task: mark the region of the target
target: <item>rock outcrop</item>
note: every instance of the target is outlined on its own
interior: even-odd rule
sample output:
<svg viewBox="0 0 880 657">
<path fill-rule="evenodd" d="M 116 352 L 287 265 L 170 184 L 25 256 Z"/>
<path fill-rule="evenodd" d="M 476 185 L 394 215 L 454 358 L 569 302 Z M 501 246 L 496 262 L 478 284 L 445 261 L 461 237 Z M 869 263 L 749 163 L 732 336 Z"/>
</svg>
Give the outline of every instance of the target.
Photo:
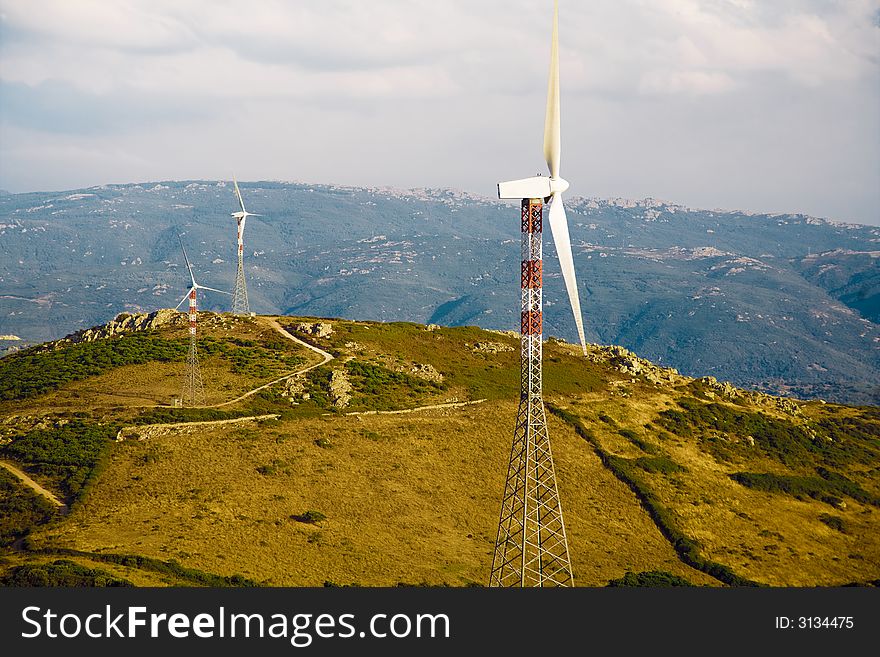
<svg viewBox="0 0 880 657">
<path fill-rule="evenodd" d="M 304 376 L 298 375 L 287 380 L 284 385 L 281 395 L 289 400 L 293 405 L 311 398 Z"/>
<path fill-rule="evenodd" d="M 295 331 L 307 335 L 319 338 L 323 338 L 331 336 L 333 333 L 333 325 L 328 322 L 317 322 L 313 323 L 299 322 L 290 327 Z"/>
<path fill-rule="evenodd" d="M 478 342 L 470 346 L 474 353 L 496 354 L 498 353 L 511 352 L 515 351 L 515 347 L 503 343 L 493 342 Z"/>
<path fill-rule="evenodd" d="M 137 314 L 121 313 L 113 320 L 104 325 L 82 330 L 67 336 L 52 344 L 56 346 L 64 346 L 114 337 L 120 334 L 129 332 L 153 330 L 167 326 L 183 326 L 186 322 L 186 315 L 173 309 L 161 309 L 155 312 Z"/>
<path fill-rule="evenodd" d="M 416 364 L 408 371 L 411 375 L 424 380 L 439 383 L 444 380 L 444 376 L 433 366 L 429 364 Z"/>
<path fill-rule="evenodd" d="M 634 376 L 640 376 L 650 382 L 659 385 L 680 383 L 689 379 L 680 375 L 675 369 L 660 367 L 649 361 L 639 357 L 623 347 L 615 345 L 610 346 L 588 345 L 588 352 L 587 359 L 593 362 L 606 362 L 614 366 L 616 370 L 623 374 Z"/>
<path fill-rule="evenodd" d="M 341 369 L 337 369 L 332 372 L 329 384 L 329 389 L 330 399 L 334 406 L 338 408 L 347 408 L 351 401 L 351 396 L 352 386 L 345 372 Z"/>
</svg>

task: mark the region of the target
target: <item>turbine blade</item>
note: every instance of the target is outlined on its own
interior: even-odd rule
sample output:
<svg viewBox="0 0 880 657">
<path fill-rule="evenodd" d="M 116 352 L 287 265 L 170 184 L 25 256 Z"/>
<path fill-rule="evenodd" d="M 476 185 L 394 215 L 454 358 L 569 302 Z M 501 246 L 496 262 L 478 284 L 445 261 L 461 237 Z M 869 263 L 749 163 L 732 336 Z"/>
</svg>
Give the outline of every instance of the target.
<svg viewBox="0 0 880 657">
<path fill-rule="evenodd" d="M 196 285 L 197 289 L 202 289 L 211 291 L 227 295 L 232 296 L 232 293 L 225 291 L 205 286 L 200 285 Z"/>
<path fill-rule="evenodd" d="M 187 255 L 181 236 L 178 234 L 179 241 L 182 249 L 185 260 L 186 265 L 191 277 L 192 282 L 194 287 L 196 287 L 196 283 L 192 267 Z"/>
<path fill-rule="evenodd" d="M 180 306 L 185 302 L 186 302 L 189 296 L 190 292 L 188 291 L 177 305 L 174 310 L 179 310 Z"/>
<path fill-rule="evenodd" d="M 551 179 L 559 176 L 561 143 L 560 120 L 559 56 L 558 49 L 558 0 L 555 0 L 554 5 L 552 38 L 551 45 L 551 56 L 545 124 L 544 139 L 544 154 L 550 173 Z"/>
<path fill-rule="evenodd" d="M 233 175 L 234 187 L 237 197 L 239 201 L 242 212 L 246 213 L 244 205 L 242 196 L 234 174 Z"/>
<path fill-rule="evenodd" d="M 549 213 L 549 221 L 555 245 L 578 333 L 584 355 L 586 355 L 586 344 L 581 310 L 573 259 L 571 243 L 566 215 L 561 194 L 555 193 L 552 198 Z"/>
</svg>

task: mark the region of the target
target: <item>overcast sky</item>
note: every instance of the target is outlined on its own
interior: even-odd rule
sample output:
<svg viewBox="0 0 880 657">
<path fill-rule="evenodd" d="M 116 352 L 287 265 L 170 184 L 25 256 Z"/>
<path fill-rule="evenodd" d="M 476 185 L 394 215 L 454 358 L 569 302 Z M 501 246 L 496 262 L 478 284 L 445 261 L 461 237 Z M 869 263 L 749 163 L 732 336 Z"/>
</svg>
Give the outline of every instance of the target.
<svg viewBox="0 0 880 657">
<path fill-rule="evenodd" d="M 544 172 L 541 149 L 552 1 L 539 0 L 0 0 L 0 187 L 12 191 L 67 189 L 112 182 L 215 178 L 265 179 L 405 187 L 454 187 L 493 196 L 495 181 Z M 560 0 L 563 174 L 572 183 L 571 195 L 655 197 L 698 207 L 800 212 L 843 220 L 880 224 L 880 0 Z"/>
</svg>

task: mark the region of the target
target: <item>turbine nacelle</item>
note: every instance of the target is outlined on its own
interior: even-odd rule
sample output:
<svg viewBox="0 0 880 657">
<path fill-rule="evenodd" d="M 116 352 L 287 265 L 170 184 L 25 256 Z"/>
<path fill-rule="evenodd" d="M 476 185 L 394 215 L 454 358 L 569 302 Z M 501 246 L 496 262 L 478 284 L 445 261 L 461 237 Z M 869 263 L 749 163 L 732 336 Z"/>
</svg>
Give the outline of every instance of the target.
<svg viewBox="0 0 880 657">
<path fill-rule="evenodd" d="M 245 211 L 241 211 L 239 212 L 231 213 L 231 216 L 237 219 L 245 219 L 252 216 L 258 217 L 262 215 Z"/>
<path fill-rule="evenodd" d="M 498 196 L 502 199 L 514 199 L 547 198 L 556 193 L 566 192 L 570 185 L 564 178 L 550 178 L 542 175 L 530 178 L 498 183 Z"/>
<path fill-rule="evenodd" d="M 561 154 L 561 132 L 559 66 L 558 0 L 554 4 L 550 67 L 545 121 L 543 151 L 550 175 L 498 183 L 498 194 L 500 199 L 551 199 L 547 218 L 555 243 L 557 254 L 583 352 L 587 353 L 583 323 L 567 218 L 563 202 L 562 195 L 569 187 L 569 183 L 560 176 Z"/>
</svg>

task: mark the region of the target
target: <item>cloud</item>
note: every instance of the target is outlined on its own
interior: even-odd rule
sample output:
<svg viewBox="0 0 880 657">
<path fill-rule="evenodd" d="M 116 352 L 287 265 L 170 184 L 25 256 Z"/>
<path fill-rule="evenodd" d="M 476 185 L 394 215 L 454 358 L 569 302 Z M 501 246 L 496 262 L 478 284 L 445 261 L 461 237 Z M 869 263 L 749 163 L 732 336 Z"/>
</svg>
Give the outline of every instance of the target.
<svg viewBox="0 0 880 657">
<path fill-rule="evenodd" d="M 224 160 L 234 151 L 241 176 L 398 185 L 453 185 L 490 192 L 495 177 L 531 174 L 539 165 L 548 51 L 549 0 L 326 0 L 312 2 L 216 0 L 3 0 L 0 16 L 0 187 L 34 186 L 51 169 L 52 185 L 64 186 L 64 157 L 42 172 L 36 161 L 50 152 L 48 137 L 68 154 L 87 149 L 92 183 L 109 174 L 116 179 L 228 176 Z M 845 219 L 880 220 L 880 198 L 866 189 L 880 177 L 880 137 L 875 112 L 880 111 L 880 3 L 876 0 L 590 0 L 561 0 L 561 31 L 566 177 L 590 183 L 578 193 L 667 196 L 686 203 L 801 210 Z M 770 184 L 766 162 L 785 172 L 782 182 Z M 804 144 L 822 144 L 826 152 L 805 154 Z M 120 147 L 131 155 L 122 166 L 113 162 Z"/>
<path fill-rule="evenodd" d="M 173 121 L 178 123 L 204 118 L 205 111 L 203 107 L 195 105 L 187 106 L 173 98 L 162 98 L 154 95 L 142 96 L 129 90 L 122 90 L 112 95 L 102 95 L 81 90 L 65 81 L 48 80 L 32 86 L 21 83 L 0 81 L 0 95 L 3 105 L 2 121 L 23 127 L 51 133 L 83 134 L 88 135 L 114 133 Z"/>
</svg>

